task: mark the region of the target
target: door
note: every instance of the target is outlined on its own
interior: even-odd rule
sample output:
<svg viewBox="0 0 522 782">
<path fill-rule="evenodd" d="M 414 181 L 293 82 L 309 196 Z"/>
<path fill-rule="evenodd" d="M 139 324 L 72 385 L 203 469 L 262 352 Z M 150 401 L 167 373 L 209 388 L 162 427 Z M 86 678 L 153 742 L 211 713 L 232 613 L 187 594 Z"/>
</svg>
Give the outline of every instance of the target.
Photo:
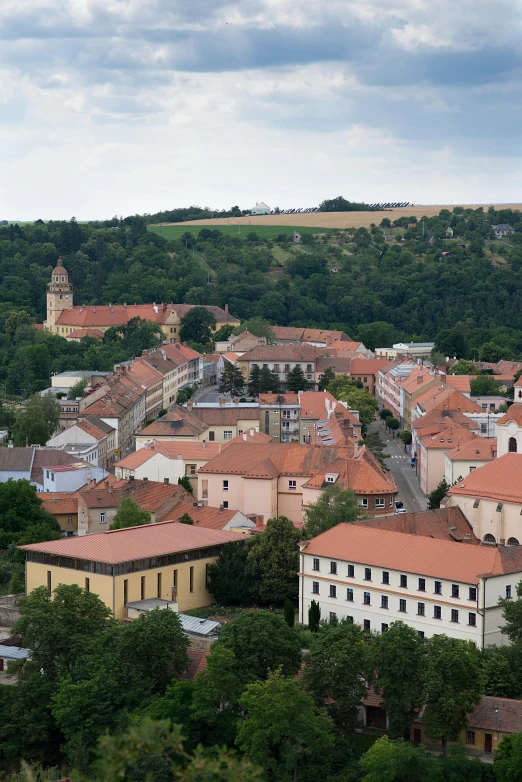
<svg viewBox="0 0 522 782">
<path fill-rule="evenodd" d="M 492 734 L 486 733 L 484 736 L 484 748 L 485 752 L 490 753 L 492 752 Z"/>
<path fill-rule="evenodd" d="M 4 669 L 4 661 L 1 657 L 0 659 L 0 671 L 1 673 Z"/>
<path fill-rule="evenodd" d="M 421 733 L 421 729 L 414 728 L 414 736 L 413 740 L 416 745 L 421 743 L 422 736 Z"/>
</svg>

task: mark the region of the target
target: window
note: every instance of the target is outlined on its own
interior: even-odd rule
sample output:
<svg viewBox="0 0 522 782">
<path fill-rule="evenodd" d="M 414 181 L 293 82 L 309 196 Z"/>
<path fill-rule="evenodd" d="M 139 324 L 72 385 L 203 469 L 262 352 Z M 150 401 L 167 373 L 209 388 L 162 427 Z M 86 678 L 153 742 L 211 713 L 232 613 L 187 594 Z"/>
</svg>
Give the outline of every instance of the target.
<svg viewBox="0 0 522 782">
<path fill-rule="evenodd" d="M 314 558 L 313 561 L 313 570 L 315 571 L 319 571 L 320 569 L 320 562 L 319 558 Z"/>
<path fill-rule="evenodd" d="M 474 627 L 476 626 L 476 613 L 472 612 L 468 612 L 468 625 Z"/>
<path fill-rule="evenodd" d="M 291 490 L 296 490 L 296 488 L 297 484 L 295 479 L 293 479 L 288 481 L 288 489 Z"/>
<path fill-rule="evenodd" d="M 330 616 L 329 614 L 330 619 L 330 623 L 336 623 L 337 621 L 337 616 L 336 612 L 330 612 Z"/>
<path fill-rule="evenodd" d="M 347 577 L 349 577 L 353 578 L 355 574 L 355 572 L 354 565 L 349 564 L 347 568 Z"/>
<path fill-rule="evenodd" d="M 370 620 L 364 619 L 363 622 L 363 629 L 366 631 L 370 631 L 371 627 L 370 622 Z"/>
<path fill-rule="evenodd" d="M 286 363 L 288 364 L 285 364 L 284 371 L 286 373 L 290 372 L 290 364 Z"/>
<path fill-rule="evenodd" d="M 280 365 L 277 363 L 275 363 L 273 367 L 273 371 L 279 373 L 280 373 Z M 284 416 L 284 411 L 283 414 Z"/>
<path fill-rule="evenodd" d="M 315 594 L 319 594 L 319 582 L 317 581 L 313 581 L 312 584 L 312 593 Z"/>
<path fill-rule="evenodd" d="M 105 512 L 101 512 L 100 515 L 100 524 L 104 524 L 106 520 L 106 517 Z"/>
<path fill-rule="evenodd" d="M 354 597 L 354 593 L 352 588 L 347 588 L 347 595 L 346 600 L 352 602 L 353 602 Z"/>
<path fill-rule="evenodd" d="M 222 485 L 223 491 L 228 491 L 229 489 L 229 481 L 227 480 L 223 480 L 223 487 Z"/>
<path fill-rule="evenodd" d="M 186 470 L 187 475 L 192 475 L 192 476 L 196 474 L 196 465 L 194 464 L 189 464 L 191 465 L 187 465 Z"/>
<path fill-rule="evenodd" d="M 419 602 L 418 604 L 418 608 L 417 613 L 419 616 L 425 616 L 425 603 L 423 602 Z"/>
<path fill-rule="evenodd" d="M 466 744 L 471 745 L 475 745 L 475 732 L 473 731 L 466 731 Z"/>
<path fill-rule="evenodd" d="M 47 590 L 50 595 L 52 591 L 52 575 L 51 571 L 47 571 Z"/>
<path fill-rule="evenodd" d="M 421 591 L 425 591 L 426 589 L 426 582 L 424 578 L 419 578 L 418 581 L 418 590 Z"/>
<path fill-rule="evenodd" d="M 476 601 L 477 599 L 477 588 L 475 587 L 470 587 L 469 590 L 469 595 L 468 599 L 471 601 Z"/>
<path fill-rule="evenodd" d="M 375 507 L 378 508 L 385 508 L 385 499 L 383 498 L 376 498 L 375 503 Z"/>
<path fill-rule="evenodd" d="M 223 509 L 228 509 L 229 507 L 229 502 L 227 501 L 225 501 L 221 504 L 223 504 Z"/>
<path fill-rule="evenodd" d="M 140 593 L 140 599 L 143 600 L 145 599 L 145 576 L 141 576 Z"/>
<path fill-rule="evenodd" d="M 46 470 L 46 478 L 49 479 L 49 472 L 50 471 Z"/>
<path fill-rule="evenodd" d="M 407 588 L 408 584 L 408 582 L 407 575 L 403 574 L 401 574 L 400 577 L 400 587 L 403 588 Z"/>
<path fill-rule="evenodd" d="M 389 506 L 392 507 L 394 506 L 394 500 L 393 496 L 390 496 L 389 501 Z"/>
<path fill-rule="evenodd" d="M 518 546 L 519 544 L 519 540 L 513 537 L 509 537 L 507 541 L 507 546 Z"/>
<path fill-rule="evenodd" d="M 128 581 L 126 578 L 123 583 L 123 598 L 124 606 L 127 604 L 128 600 Z"/>
<path fill-rule="evenodd" d="M 224 430 L 223 436 L 224 438 L 224 440 L 231 440 L 232 438 L 233 433 L 232 430 Z"/>
<path fill-rule="evenodd" d="M 370 580 L 371 582 L 371 568 L 365 568 L 364 571 L 364 579 L 366 580 Z"/>
<path fill-rule="evenodd" d="M 336 586 L 334 585 L 330 585 L 329 590 L 329 594 L 330 598 L 336 598 Z"/>
<path fill-rule="evenodd" d="M 505 591 L 505 595 L 506 599 L 511 599 L 512 597 L 512 586 L 510 585 L 506 585 Z"/>
<path fill-rule="evenodd" d="M 470 466 L 469 471 L 470 473 L 476 469 L 476 466 Z"/>
<path fill-rule="evenodd" d="M 442 619 L 442 611 L 441 606 L 434 606 L 434 610 L 433 617 L 435 619 Z"/>
<path fill-rule="evenodd" d="M 176 568 L 173 572 L 173 588 L 176 589 L 177 587 L 177 578 L 178 572 Z"/>
<path fill-rule="evenodd" d="M 459 611 L 456 609 L 452 609 L 451 612 L 451 622 L 456 623 L 460 622 L 459 621 Z"/>
<path fill-rule="evenodd" d="M 406 612 L 406 600 L 404 599 L 400 599 L 399 602 L 399 611 L 402 612 Z"/>
<path fill-rule="evenodd" d="M 192 594 L 194 591 L 194 567 L 192 566 L 190 567 L 189 576 L 189 590 Z"/>
<path fill-rule="evenodd" d="M 382 623 L 381 626 L 381 633 L 385 633 L 388 629 L 388 624 L 384 623 Z"/>
<path fill-rule="evenodd" d="M 160 571 L 157 575 L 157 598 L 161 598 L 162 594 L 162 574 Z"/>
<path fill-rule="evenodd" d="M 442 593 L 442 582 L 440 581 L 435 581 L 434 586 L 434 593 L 437 594 L 441 595 Z"/>
<path fill-rule="evenodd" d="M 366 592 L 368 591 L 364 592 L 363 600 L 364 604 L 369 605 L 371 604 L 371 597 L 370 592 Z"/>
<path fill-rule="evenodd" d="M 510 437 L 508 443 L 508 448 L 509 452 L 516 453 L 517 451 L 517 442 L 515 437 Z"/>
<path fill-rule="evenodd" d="M 330 564 L 330 573 L 333 574 L 337 575 L 337 562 L 333 561 L 331 561 Z"/>
<path fill-rule="evenodd" d="M 459 585 L 455 584 L 452 584 L 451 592 L 451 596 L 454 598 L 459 598 L 460 596 L 460 592 Z"/>
<path fill-rule="evenodd" d="M 326 476 L 326 482 L 331 484 L 335 483 L 335 476 L 334 476 L 330 474 Z"/>
<path fill-rule="evenodd" d="M 312 366 L 312 364 L 307 364 L 306 371 L 307 373 L 311 373 L 313 371 Z"/>
<path fill-rule="evenodd" d="M 90 578 L 85 578 L 85 591 L 89 592 L 90 590 Z"/>
<path fill-rule="evenodd" d="M 71 525 L 73 524 L 73 514 L 68 514 L 67 524 Z"/>
<path fill-rule="evenodd" d="M 353 616 L 346 616 L 346 620 L 348 623 L 352 623 L 353 625 Z"/>
<path fill-rule="evenodd" d="M 382 583 L 384 584 L 388 584 L 390 583 L 389 572 L 387 571 L 383 571 L 382 574 Z"/>
<path fill-rule="evenodd" d="M 384 595 L 382 595 L 381 598 L 381 608 L 386 609 L 390 608 L 389 607 L 389 601 L 388 596 Z"/>
<path fill-rule="evenodd" d="M 489 544 L 496 544 L 496 540 L 494 536 L 493 535 L 488 533 L 488 534 L 485 535 L 483 539 L 483 542 Z"/>
<path fill-rule="evenodd" d="M 366 498 L 360 498 L 358 502 L 358 505 L 363 508 L 368 508 L 368 499 Z"/>
<path fill-rule="evenodd" d="M 418 631 L 418 636 L 422 639 L 424 639 L 425 635 L 424 631 Z"/>
</svg>

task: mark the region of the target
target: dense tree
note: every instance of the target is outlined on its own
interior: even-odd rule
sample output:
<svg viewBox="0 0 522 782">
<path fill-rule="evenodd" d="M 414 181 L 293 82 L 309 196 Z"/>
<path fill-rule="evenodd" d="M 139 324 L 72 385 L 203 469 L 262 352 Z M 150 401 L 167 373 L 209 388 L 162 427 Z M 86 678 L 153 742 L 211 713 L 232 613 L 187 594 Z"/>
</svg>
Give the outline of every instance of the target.
<svg viewBox="0 0 522 782">
<path fill-rule="evenodd" d="M 18 480 L 10 479 L 4 483 L 0 483 L 0 549 L 6 549 L 11 544 L 22 545 L 28 543 L 57 539 L 60 535 L 60 528 L 56 518 L 43 509 L 41 499 L 37 496 L 35 487 L 25 480 Z"/>
<path fill-rule="evenodd" d="M 478 371 L 476 366 L 471 361 L 464 359 L 460 359 L 450 368 L 449 373 L 451 375 L 476 375 Z"/>
<path fill-rule="evenodd" d="M 394 432 L 400 428 L 400 421 L 392 416 L 393 417 L 388 417 L 385 422 L 387 427 L 392 431 L 394 437 Z"/>
<path fill-rule="evenodd" d="M 31 315 L 23 310 L 12 312 L 6 320 L 4 324 L 4 332 L 10 340 L 14 340 L 16 333 L 21 326 L 30 326 L 35 322 Z"/>
<path fill-rule="evenodd" d="M 253 397 L 258 397 L 261 392 L 261 371 L 260 367 L 256 364 L 251 368 L 248 384 L 248 394 Z"/>
<path fill-rule="evenodd" d="M 485 396 L 490 395 L 498 396 L 500 392 L 499 385 L 495 380 L 493 376 L 484 374 L 485 375 L 479 375 L 474 379 L 470 383 L 471 394 L 474 396 Z"/>
<path fill-rule="evenodd" d="M 473 641 L 465 641 L 442 635 L 435 635 L 425 642 L 425 653 L 421 669 L 422 683 L 426 705 L 423 718 L 428 735 L 441 741 L 444 755 L 447 751 L 447 740 L 453 741 L 457 739 L 461 730 L 467 726 L 467 716 L 479 702 L 482 695 L 483 680 L 480 653 Z"/>
<path fill-rule="evenodd" d="M 178 485 L 181 485 L 185 490 L 191 494 L 193 494 L 193 487 L 189 477 L 185 475 L 178 478 Z"/>
<path fill-rule="evenodd" d="M 87 388 L 87 380 L 80 380 L 70 388 L 68 395 L 68 399 L 76 399 L 83 396 Z"/>
<path fill-rule="evenodd" d="M 297 573 L 299 569 L 299 542 L 301 538 L 300 532 L 288 518 L 281 516 L 273 519 L 268 519 L 265 531 L 254 537 L 249 547 L 248 556 L 248 570 L 256 585 L 256 593 L 260 601 L 267 604 L 272 603 L 284 603 L 285 599 L 297 600 L 298 594 L 298 586 Z"/>
<path fill-rule="evenodd" d="M 501 629 L 508 637 L 511 643 L 515 643 L 522 642 L 522 580 L 516 586 L 517 599 L 515 600 L 504 598 L 499 599 L 499 604 L 502 608 L 502 614 L 505 624 Z"/>
<path fill-rule="evenodd" d="M 324 372 L 320 375 L 318 385 L 318 391 L 326 391 L 329 385 L 335 378 L 335 374 L 333 370 L 329 367 L 327 367 Z"/>
<path fill-rule="evenodd" d="M 27 410 L 21 413 L 17 416 L 12 430 L 13 442 L 16 447 L 23 447 L 31 445 L 45 445 L 50 438 L 52 433 L 46 421 L 42 407 L 34 405 L 31 410 Z"/>
<path fill-rule="evenodd" d="M 392 741 L 386 736 L 381 736 L 370 748 L 361 759 L 360 764 L 365 775 L 362 779 L 366 782 L 419 782 L 422 780 L 431 780 L 432 761 L 426 756 L 424 746 L 415 747 L 408 742 Z"/>
<path fill-rule="evenodd" d="M 342 390 L 336 398 L 347 403 L 349 408 L 355 410 L 359 410 L 359 419 L 365 428 L 373 421 L 375 412 L 378 407 L 377 401 L 366 389 L 362 389 L 352 386 L 343 391 Z"/>
<path fill-rule="evenodd" d="M 355 495 L 351 489 L 344 489 L 336 483 L 326 487 L 315 503 L 310 503 L 305 510 L 304 516 L 306 537 L 310 538 L 315 537 L 325 531 L 338 524 L 358 520 L 359 512 Z"/>
<path fill-rule="evenodd" d="M 252 593 L 255 589 L 248 568 L 248 546 L 239 546 L 234 543 L 227 543 L 222 548 L 220 555 L 214 564 L 209 565 L 208 572 L 208 588 L 217 601 L 226 605 L 249 605 L 252 597 Z"/>
<path fill-rule="evenodd" d="M 280 387 L 279 377 L 277 373 L 267 367 L 260 368 L 259 379 L 259 393 L 279 393 Z"/>
<path fill-rule="evenodd" d="M 237 661 L 237 665 L 251 681 L 255 679 L 266 679 L 269 672 L 281 668 L 284 675 L 295 675 L 299 669 L 301 662 L 300 640 L 295 630 L 287 625 L 282 615 L 263 610 L 243 611 L 232 623 L 223 626 L 218 644 L 233 652 Z"/>
<path fill-rule="evenodd" d="M 258 337 L 266 339 L 266 344 L 276 344 L 277 342 L 272 329 L 272 326 L 269 321 L 261 317 L 255 317 L 242 321 L 240 326 L 235 329 L 237 334 L 241 333 L 245 330 Z"/>
<path fill-rule="evenodd" d="M 504 736 L 495 752 L 494 763 L 494 774 L 496 782 L 522 782 L 522 733 Z"/>
<path fill-rule="evenodd" d="M 424 705 L 421 679 L 422 659 L 422 642 L 416 630 L 402 622 L 398 621 L 391 624 L 388 631 L 374 638 L 368 649 L 368 670 L 375 689 L 382 693 L 385 709 L 390 722 L 390 730 L 397 736 L 409 738 L 409 730 L 416 710 Z"/>
<path fill-rule="evenodd" d="M 295 611 L 294 606 L 291 601 L 287 599 L 284 603 L 284 617 L 287 624 L 291 627 L 293 627 L 295 622 Z"/>
<path fill-rule="evenodd" d="M 115 530 L 124 528 L 140 526 L 145 524 L 149 524 L 151 519 L 151 514 L 147 511 L 143 510 L 132 497 L 124 497 L 120 503 L 118 509 L 110 526 L 110 530 Z"/>
<path fill-rule="evenodd" d="M 441 330 L 435 337 L 435 346 L 438 351 L 448 357 L 455 357 L 459 359 L 465 355 L 466 351 L 466 343 L 464 335 L 460 329 L 454 328 Z"/>
<path fill-rule="evenodd" d="M 180 523 L 188 525 L 194 525 L 194 521 L 191 516 L 187 513 L 185 513 L 178 519 L 179 523 Z"/>
<path fill-rule="evenodd" d="M 322 764 L 316 760 L 327 754 L 334 742 L 329 719 L 324 710 L 316 708 L 310 695 L 301 689 L 299 682 L 292 678 L 285 678 L 278 670 L 268 676 L 267 680 L 249 684 L 240 701 L 246 717 L 238 724 L 237 745 L 253 763 L 260 765 L 264 768 L 269 778 L 289 782 L 298 778 L 299 770 L 315 760 L 318 767 Z"/>
<path fill-rule="evenodd" d="M 350 622 L 344 621 L 322 627 L 318 633 L 313 634 L 304 672 L 304 680 L 307 688 L 319 704 L 330 703 L 330 710 L 335 723 L 340 730 L 352 730 L 357 723 L 359 706 L 367 690 L 365 675 L 366 659 L 364 637 L 361 627 Z"/>
<path fill-rule="evenodd" d="M 220 380 L 219 389 L 219 393 L 229 393 L 232 395 L 240 395 L 245 386 L 245 380 L 242 372 L 237 365 L 231 363 L 226 361 L 223 373 Z"/>
<path fill-rule="evenodd" d="M 299 364 L 296 364 L 290 372 L 288 373 L 286 382 L 288 391 L 296 393 L 299 391 L 306 391 L 309 385 L 304 372 Z"/>
<path fill-rule="evenodd" d="M 315 632 L 319 631 L 321 614 L 320 604 L 316 601 L 312 600 L 309 607 L 308 616 L 308 624 L 310 631 Z"/>
<path fill-rule="evenodd" d="M 443 478 L 438 485 L 428 496 L 428 500 L 427 509 L 432 510 L 440 508 L 441 503 L 450 488 L 445 479 Z"/>
<path fill-rule="evenodd" d="M 203 344 L 210 342 L 214 330 L 216 326 L 216 321 L 213 315 L 205 307 L 196 306 L 189 310 L 186 315 L 182 318 L 179 333 L 180 340 L 184 342 L 188 341 Z"/>
<path fill-rule="evenodd" d="M 499 345 L 493 342 L 487 342 L 480 346 L 478 353 L 479 359 L 480 361 L 496 363 L 501 360 L 505 356 L 503 355 L 504 351 L 503 348 Z"/>
</svg>

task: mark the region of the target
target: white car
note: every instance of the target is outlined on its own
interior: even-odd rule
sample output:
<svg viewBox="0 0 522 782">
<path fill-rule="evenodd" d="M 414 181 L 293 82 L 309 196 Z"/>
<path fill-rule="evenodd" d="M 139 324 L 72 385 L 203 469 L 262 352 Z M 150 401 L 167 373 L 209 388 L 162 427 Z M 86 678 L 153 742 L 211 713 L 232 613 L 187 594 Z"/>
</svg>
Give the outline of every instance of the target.
<svg viewBox="0 0 522 782">
<path fill-rule="evenodd" d="M 403 508 L 400 508 L 395 511 L 394 515 L 399 515 L 406 514 L 408 513 L 407 509 Z"/>
</svg>

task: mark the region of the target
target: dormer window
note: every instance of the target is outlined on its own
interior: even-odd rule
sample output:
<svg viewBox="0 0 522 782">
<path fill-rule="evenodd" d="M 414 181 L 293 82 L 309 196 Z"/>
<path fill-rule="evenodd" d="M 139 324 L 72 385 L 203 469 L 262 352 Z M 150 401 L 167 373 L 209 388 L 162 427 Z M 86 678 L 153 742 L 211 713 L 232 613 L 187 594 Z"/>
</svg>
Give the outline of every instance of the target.
<svg viewBox="0 0 522 782">
<path fill-rule="evenodd" d="M 339 476 L 338 474 L 334 473 L 326 473 L 325 477 L 326 479 L 326 483 L 330 484 L 334 484 Z"/>
</svg>

